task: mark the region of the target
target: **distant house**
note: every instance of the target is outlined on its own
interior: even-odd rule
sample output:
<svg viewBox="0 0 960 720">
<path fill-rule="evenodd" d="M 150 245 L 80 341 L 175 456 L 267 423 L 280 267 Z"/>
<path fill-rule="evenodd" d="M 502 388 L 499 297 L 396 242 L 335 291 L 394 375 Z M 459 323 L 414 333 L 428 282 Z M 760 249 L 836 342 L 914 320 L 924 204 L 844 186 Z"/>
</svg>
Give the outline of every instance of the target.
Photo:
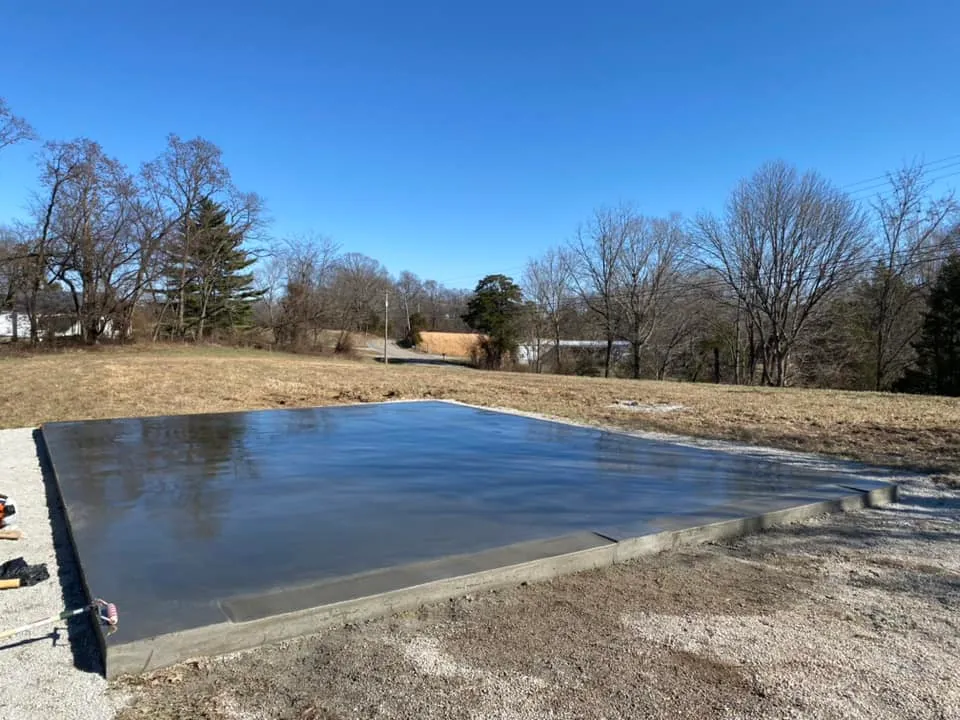
<svg viewBox="0 0 960 720">
<path fill-rule="evenodd" d="M 531 343 L 519 345 L 517 353 L 517 362 L 522 365 L 534 364 L 539 359 L 545 361 L 548 355 L 552 355 L 556 344 L 554 340 L 542 339 L 539 344 Z M 591 352 L 601 354 L 605 352 L 607 345 L 607 341 L 597 340 L 561 340 L 559 344 L 561 349 L 577 349 L 584 352 Z M 629 348 L 629 343 L 625 341 L 613 341 L 613 356 L 615 360 L 622 358 Z"/>
<path fill-rule="evenodd" d="M 30 326 L 29 317 L 24 313 L 7 311 L 5 312 L 0 312 L 0 341 L 5 340 L 11 340 L 15 338 L 29 338 L 30 334 Z"/>
<path fill-rule="evenodd" d="M 54 289 L 42 289 L 34 299 L 40 326 L 39 330 L 41 335 L 46 337 L 52 336 L 65 337 L 81 334 L 77 321 L 77 317 L 72 297 L 65 291 Z M 25 305 L 19 301 L 7 310 L 0 310 L 0 341 L 9 341 L 13 339 L 30 340 L 30 316 Z"/>
<path fill-rule="evenodd" d="M 40 316 L 39 320 L 41 337 L 80 337 L 83 333 L 82 327 L 75 314 L 69 313 L 51 313 Z M 30 322 L 29 317 L 25 312 L 9 311 L 2 311 L 0 315 L 0 342 L 7 342 L 15 340 L 30 340 Z M 113 327 L 112 322 L 108 320 L 103 334 L 106 338 L 113 336 Z"/>
</svg>

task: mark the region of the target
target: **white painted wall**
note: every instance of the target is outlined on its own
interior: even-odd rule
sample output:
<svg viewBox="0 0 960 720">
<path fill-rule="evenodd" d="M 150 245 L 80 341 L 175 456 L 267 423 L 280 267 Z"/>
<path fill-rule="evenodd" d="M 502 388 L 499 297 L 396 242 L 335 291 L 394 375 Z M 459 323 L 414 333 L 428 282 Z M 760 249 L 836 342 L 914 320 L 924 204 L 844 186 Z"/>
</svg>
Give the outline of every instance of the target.
<svg viewBox="0 0 960 720">
<path fill-rule="evenodd" d="M 589 348 L 597 350 L 605 350 L 607 341 L 579 340 L 560 340 L 560 348 Z M 517 360 L 519 364 L 530 364 L 536 360 L 538 353 L 537 345 L 532 343 L 518 345 Z M 613 351 L 615 356 L 619 356 L 627 350 L 629 343 L 625 341 L 613 341 Z M 545 355 L 550 352 L 555 344 L 555 340 L 543 339 L 540 345 L 540 353 Z"/>
<path fill-rule="evenodd" d="M 0 339 L 6 340 L 12 338 L 13 334 L 13 313 L 9 311 L 0 312 Z M 16 318 L 17 324 L 17 333 L 18 339 L 29 339 L 30 335 L 30 324 L 28 314 L 19 311 Z M 67 330 L 55 333 L 57 337 L 73 337 L 82 335 L 82 329 L 79 322 L 74 322 Z M 105 332 L 106 337 L 112 335 L 112 323 L 108 321 Z"/>
<path fill-rule="evenodd" d="M 0 338 L 13 338 L 13 333 L 14 313 L 10 312 L 0 312 Z M 19 339 L 29 339 L 30 333 L 30 327 L 29 318 L 26 313 L 16 313 L 17 335 Z"/>
</svg>

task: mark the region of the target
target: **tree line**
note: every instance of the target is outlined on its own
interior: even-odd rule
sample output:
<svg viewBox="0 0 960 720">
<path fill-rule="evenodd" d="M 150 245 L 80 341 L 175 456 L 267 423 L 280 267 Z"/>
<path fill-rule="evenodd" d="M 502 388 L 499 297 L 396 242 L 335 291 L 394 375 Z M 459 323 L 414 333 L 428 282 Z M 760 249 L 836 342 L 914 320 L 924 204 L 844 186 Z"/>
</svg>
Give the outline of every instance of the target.
<svg viewBox="0 0 960 720">
<path fill-rule="evenodd" d="M 958 208 L 952 193 L 933 198 L 923 164 L 908 165 L 887 177 L 886 188 L 868 203 L 858 202 L 816 173 L 801 173 L 784 162 L 772 162 L 737 185 L 720 214 L 705 213 L 685 222 L 678 216 L 651 219 L 627 204 L 598 210 L 565 243 L 528 262 L 521 280 L 529 307 L 515 319 L 527 328 L 520 334 L 542 345 L 546 337 L 549 361 L 541 353 L 537 370 L 571 371 L 573 358 L 564 358 L 561 338 L 592 337 L 604 340 L 605 351 L 598 364 L 601 374 L 774 385 L 798 384 L 872 390 L 909 389 L 932 347 L 946 344 L 950 332 L 944 327 L 933 337 L 929 320 L 939 276 L 948 277 L 960 247 Z M 617 358 L 612 351 L 617 340 L 629 347 L 626 358 Z"/>
<path fill-rule="evenodd" d="M 391 292 L 401 301 L 394 308 L 394 325 L 412 338 L 415 329 L 467 330 L 461 319 L 466 295 L 405 271 L 394 281 L 378 261 L 357 253 L 343 253 L 331 241 L 315 236 L 279 241 L 268 237 L 265 203 L 256 193 L 240 191 L 234 184 L 219 147 L 204 138 L 186 139 L 170 134 L 165 149 L 133 171 L 108 154 L 100 144 L 87 138 L 42 143 L 37 154 L 38 188 L 31 197 L 27 218 L 0 227 L 0 311 L 18 311 L 30 320 L 25 339 L 36 344 L 67 326 L 78 328 L 84 343 L 94 344 L 107 338 L 123 341 L 133 338 L 262 342 L 300 349 L 317 349 L 321 331 L 333 328 L 343 331 L 336 347 L 346 348 L 349 331 L 370 331 L 382 328 L 384 292 Z M 0 100 L 0 148 L 37 139 L 32 127 Z"/>
<path fill-rule="evenodd" d="M 379 261 L 357 252 L 343 252 L 340 246 L 324 236 L 308 235 L 278 242 L 271 256 L 263 263 L 261 279 L 263 297 L 257 307 L 258 325 L 272 332 L 274 343 L 293 350 L 316 348 L 321 342 L 323 330 L 337 330 L 333 350 L 349 350 L 350 332 L 381 333 L 386 321 L 394 338 L 415 346 L 420 331 L 464 332 L 469 329 L 461 318 L 466 309 L 467 291 L 448 288 L 433 280 L 424 280 L 409 271 L 403 271 L 395 279 Z"/>
<path fill-rule="evenodd" d="M 597 209 L 561 243 L 528 262 L 518 283 L 504 275 L 488 275 L 471 292 L 449 288 L 405 270 L 395 277 L 376 259 L 350 251 L 317 234 L 278 240 L 270 237 L 263 199 L 236 187 L 219 148 L 209 140 L 171 135 L 158 155 L 131 171 L 90 139 L 45 142 L 37 153 L 38 182 L 25 219 L 0 227 L 0 309 L 22 312 L 29 320 L 28 342 L 42 342 L 65 318 L 79 328 L 84 343 L 135 338 L 256 342 L 294 350 L 349 349 L 350 332 L 381 332 L 387 320 L 395 338 L 415 343 L 420 330 L 483 332 L 485 364 L 497 368 L 516 361 L 519 345 L 529 347 L 532 370 L 781 386 L 790 384 L 861 389 L 949 392 L 956 387 L 958 310 L 956 256 L 960 243 L 958 208 L 952 193 L 934 196 L 928 166 L 913 163 L 890 174 L 869 202 L 856 199 L 815 172 L 802 173 L 784 162 L 767 163 L 735 187 L 721 212 L 651 218 L 629 202 Z M 37 140 L 32 128 L 0 99 L 0 168 L 4 147 Z M 594 341 L 599 350 L 568 347 L 570 341 Z"/>
<path fill-rule="evenodd" d="M 258 235 L 263 226 L 263 201 L 255 194 L 236 189 L 217 146 L 200 138 L 185 140 L 170 134 L 165 150 L 134 172 L 109 155 L 98 142 L 85 138 L 44 143 L 37 155 L 38 187 L 31 198 L 27 219 L 5 226 L 0 241 L 0 307 L 19 309 L 29 317 L 29 341 L 38 342 L 50 329 L 45 322 L 67 315 L 75 321 L 85 342 L 94 344 L 104 336 L 128 337 L 138 313 L 154 338 L 203 338 L 220 329 L 244 325 L 257 294 L 250 267 L 256 261 Z M 29 125 L 0 104 L 0 137 L 10 143 L 34 138 Z"/>
</svg>

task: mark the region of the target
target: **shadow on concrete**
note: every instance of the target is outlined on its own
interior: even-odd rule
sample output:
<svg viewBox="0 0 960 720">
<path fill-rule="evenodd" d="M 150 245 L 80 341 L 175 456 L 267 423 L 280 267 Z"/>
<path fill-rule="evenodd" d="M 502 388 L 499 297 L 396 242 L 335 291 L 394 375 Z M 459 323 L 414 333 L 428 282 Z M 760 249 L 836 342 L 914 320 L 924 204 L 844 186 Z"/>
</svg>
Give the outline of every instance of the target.
<svg viewBox="0 0 960 720">
<path fill-rule="evenodd" d="M 58 569 L 58 579 L 62 590 L 63 610 L 81 607 L 90 601 L 84 588 L 79 565 L 52 467 L 42 434 L 38 428 L 33 434 L 45 489 L 45 494 Z M 65 625 L 75 667 L 81 671 L 104 674 L 104 665 L 96 628 L 92 624 L 91 613 L 85 613 L 57 623 L 61 626 Z M 37 640 L 50 638 L 52 634 L 48 634 Z M 56 631 L 55 640 L 60 637 Z"/>
</svg>

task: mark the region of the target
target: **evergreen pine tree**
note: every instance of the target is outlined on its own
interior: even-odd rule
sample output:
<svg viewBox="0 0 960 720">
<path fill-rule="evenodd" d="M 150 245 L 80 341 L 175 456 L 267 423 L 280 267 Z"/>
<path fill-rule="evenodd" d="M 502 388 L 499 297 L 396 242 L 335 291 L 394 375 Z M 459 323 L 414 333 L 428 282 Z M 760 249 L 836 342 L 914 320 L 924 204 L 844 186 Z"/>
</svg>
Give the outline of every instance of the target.
<svg viewBox="0 0 960 720">
<path fill-rule="evenodd" d="M 478 282 L 473 295 L 467 306 L 467 313 L 461 317 L 471 328 L 488 336 L 481 344 L 488 366 L 496 368 L 501 367 L 505 359 L 516 352 L 521 332 L 520 323 L 524 309 L 522 291 L 508 276 L 497 274 L 487 276 Z"/>
<path fill-rule="evenodd" d="M 943 395 L 960 396 L 960 254 L 954 254 L 943 266 L 929 295 L 920 338 L 915 346 L 918 354 L 917 369 L 906 376 L 899 387 L 916 392 L 928 392 Z"/>
<path fill-rule="evenodd" d="M 245 329 L 251 325 L 254 302 L 263 294 L 253 288 L 253 272 L 245 272 L 255 262 L 243 248 L 243 233 L 235 231 L 228 222 L 227 212 L 211 199 L 204 199 L 191 221 L 192 247 L 187 255 L 186 284 L 184 295 L 185 330 L 195 338 L 208 337 L 217 331 Z"/>
</svg>

